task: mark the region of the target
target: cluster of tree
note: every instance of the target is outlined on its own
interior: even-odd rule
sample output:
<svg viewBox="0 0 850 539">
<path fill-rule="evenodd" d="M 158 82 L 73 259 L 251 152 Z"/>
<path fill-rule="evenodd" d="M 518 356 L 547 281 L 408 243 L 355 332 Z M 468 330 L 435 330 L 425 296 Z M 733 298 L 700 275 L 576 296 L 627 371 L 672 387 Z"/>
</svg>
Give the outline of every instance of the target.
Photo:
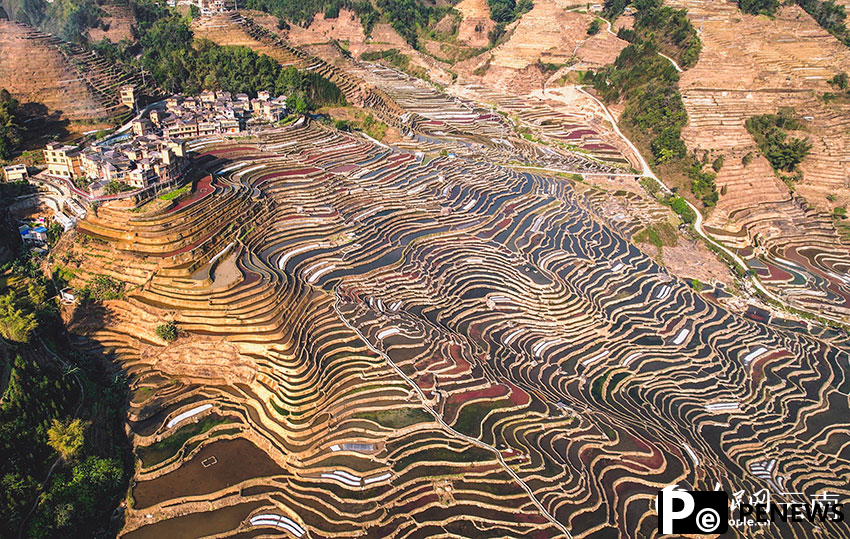
<svg viewBox="0 0 850 539">
<path fill-rule="evenodd" d="M 105 13 L 99 8 L 97 0 L 8 0 L 8 6 L 12 18 L 39 28 L 44 31 L 52 33 L 68 41 L 75 43 L 83 43 L 87 41 L 88 30 L 102 25 L 101 18 Z"/>
<path fill-rule="evenodd" d="M 130 460 L 123 424 L 123 407 L 126 401 L 126 380 L 109 375 L 101 364 L 72 351 L 55 306 L 47 300 L 55 292 L 50 281 L 41 276 L 30 259 L 20 258 L 3 268 L 14 282 L 14 290 L 1 299 L 3 320 L 14 310 L 14 317 L 27 319 L 27 331 L 0 348 L 0 371 L 8 375 L 8 383 L 0 401 L 0 497 L 0 537 L 17 537 L 20 530 L 26 537 L 97 537 L 113 535 L 110 516 L 126 489 Z M 61 362 L 44 347 L 68 351 Z M 46 482 L 41 485 L 57 458 L 62 458 Z"/>
<path fill-rule="evenodd" d="M 384 17 L 391 25 L 405 40 L 408 44 L 417 49 L 419 45 L 418 40 L 421 33 L 441 19 L 449 10 L 451 6 L 441 7 L 431 6 L 418 0 L 377 0 L 377 5 Z"/>
<path fill-rule="evenodd" d="M 625 106 L 622 121 L 646 138 L 655 164 L 675 164 L 691 179 L 691 192 L 709 208 L 718 201 L 714 172 L 703 172 L 703 164 L 688 154 L 687 149 L 681 137 L 682 128 L 687 124 L 688 118 L 678 87 L 679 74 L 670 61 L 660 55 L 658 36 L 663 36 L 666 51 L 687 67 L 696 62 L 701 46 L 696 32 L 688 21 L 685 10 L 676 10 L 661 6 L 660 0 L 638 0 L 633 4 L 636 10 L 634 30 L 629 30 L 627 36 L 630 44 L 621 51 L 614 63 L 596 72 L 588 72 L 584 78 L 606 102 L 616 102 L 625 98 Z M 627 4 L 610 4 L 606 5 L 611 12 L 622 11 Z"/>
<path fill-rule="evenodd" d="M 849 80 L 847 72 L 842 72 L 829 79 L 827 82 L 831 85 L 841 90 L 847 90 Z"/>
<path fill-rule="evenodd" d="M 134 188 L 127 184 L 123 182 L 112 180 L 105 185 L 104 189 L 105 193 L 109 195 L 116 194 L 122 192 L 132 191 Z"/>
<path fill-rule="evenodd" d="M 354 120 L 348 120 L 340 119 L 334 120 L 332 125 L 337 129 L 349 132 L 356 130 L 361 131 L 372 138 L 379 141 L 383 139 L 388 128 L 387 124 L 374 117 L 372 114 L 363 115 L 362 113 L 356 112 Z"/>
<path fill-rule="evenodd" d="M 845 6 L 835 3 L 835 0 L 827 0 L 822 2 L 818 0 L 797 0 L 797 3 L 810 15 L 816 20 L 821 27 L 825 29 L 847 46 L 850 46 L 850 32 L 847 27 L 845 21 L 846 17 Z"/>
<path fill-rule="evenodd" d="M 21 126 L 20 110 L 18 101 L 12 97 L 6 89 L 0 89 L 0 160 L 10 159 L 12 155 L 20 146 L 23 140 L 24 129 Z"/>
<path fill-rule="evenodd" d="M 105 275 L 95 275 L 89 282 L 80 292 L 81 299 L 84 301 L 99 301 L 117 299 L 122 297 L 125 284 Z"/>
<path fill-rule="evenodd" d="M 623 98 L 627 99 L 623 120 L 651 137 L 651 148 L 657 164 L 686 156 L 686 148 L 680 137 L 682 127 L 687 123 L 687 115 L 677 87 L 678 73 L 669 61 L 659 56 L 656 42 L 652 39 L 633 43 L 624 48 L 613 64 L 597 72 L 588 72 L 585 78 L 607 102 L 616 102 Z"/>
<path fill-rule="evenodd" d="M 595 35 L 599 33 L 601 29 L 601 24 L 600 19 L 596 18 L 588 25 L 587 34 L 590 35 Z"/>
<path fill-rule="evenodd" d="M 757 15 L 761 14 L 766 15 L 774 15 L 780 4 L 778 0 L 737 0 L 738 7 L 743 12 L 749 14 Z"/>
<path fill-rule="evenodd" d="M 498 23 L 509 24 L 533 8 L 533 4 L 532 0 L 488 0 L 488 5 L 490 9 L 490 13 L 491 19 Z"/>
<path fill-rule="evenodd" d="M 525 13 L 529 11 L 533 8 L 533 4 L 532 0 L 488 0 L 491 19 L 497 23 L 489 34 L 489 38 L 491 45 L 495 45 L 506 33 L 505 27 Z"/>
<path fill-rule="evenodd" d="M 802 139 L 796 138 L 789 139 L 786 130 L 799 130 L 803 128 L 802 124 L 794 118 L 792 109 L 780 109 L 779 114 L 768 114 L 751 117 L 746 122 L 746 127 L 756 142 L 761 152 L 767 159 L 775 171 L 794 172 L 798 165 L 811 149 L 812 145 L 807 137 Z"/>
<path fill-rule="evenodd" d="M 621 15 L 629 4 L 631 0 L 605 0 L 603 4 L 603 8 L 602 12 L 603 16 L 612 22 Z"/>
<path fill-rule="evenodd" d="M 687 10 L 662 6 L 662 0 L 635 0 L 632 5 L 635 9 L 635 21 L 633 30 L 623 29 L 622 38 L 633 43 L 637 38 L 642 40 L 654 38 L 662 52 L 675 59 L 682 68 L 688 68 L 696 64 L 701 48 L 701 42 L 697 33 L 687 16 Z"/>
<path fill-rule="evenodd" d="M 352 11 L 358 16 L 366 34 L 368 36 L 380 18 L 380 14 L 369 0 L 245 0 L 244 4 L 239 3 L 249 9 L 254 9 L 275 15 L 282 22 L 278 25 L 283 29 L 287 27 L 285 21 L 307 26 L 312 22 L 316 14 L 323 12 L 326 18 L 336 18 L 341 9 L 348 9 Z"/>
<path fill-rule="evenodd" d="M 317 105 L 337 105 L 346 102 L 338 87 L 329 80 L 314 72 L 302 72 L 291 66 L 285 68 L 267 55 L 259 55 L 248 47 L 220 46 L 206 40 L 195 41 L 188 20 L 170 12 L 148 12 L 145 20 L 138 26 L 139 42 L 142 47 L 141 61 L 144 68 L 151 72 L 161 87 L 168 91 L 195 94 L 204 89 L 221 89 L 234 93 L 244 93 L 255 96 L 257 91 L 266 90 L 276 95 L 285 94 L 293 97 L 293 106 L 303 111 L 312 109 Z"/>
<path fill-rule="evenodd" d="M 716 172 L 708 171 L 703 170 L 704 163 L 700 162 L 698 159 L 694 158 L 693 162 L 687 171 L 688 175 L 691 180 L 691 192 L 707 207 L 711 207 L 715 205 L 719 198 L 715 181 L 717 175 Z"/>
</svg>

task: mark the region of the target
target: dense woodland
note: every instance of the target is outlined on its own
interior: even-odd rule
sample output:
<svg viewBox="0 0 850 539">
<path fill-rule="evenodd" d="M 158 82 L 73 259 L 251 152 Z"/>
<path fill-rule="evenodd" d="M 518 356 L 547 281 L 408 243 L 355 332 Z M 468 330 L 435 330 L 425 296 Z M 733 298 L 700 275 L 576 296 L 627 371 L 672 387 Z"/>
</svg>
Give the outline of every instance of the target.
<svg viewBox="0 0 850 539">
<path fill-rule="evenodd" d="M 0 298 L 0 476 L 0 537 L 17 537 L 21 530 L 23 537 L 74 537 L 87 538 L 114 534 L 121 522 L 110 518 L 125 494 L 132 463 L 123 429 L 123 407 L 126 400 L 125 379 L 109 375 L 100 360 L 77 353 L 69 344 L 53 298 L 56 293 L 53 282 L 39 273 L 33 260 L 22 255 L 4 266 L 0 275 L 6 291 Z"/>
<path fill-rule="evenodd" d="M 678 88 L 679 75 L 674 66 L 658 53 L 662 51 L 686 68 L 696 63 L 701 47 L 699 39 L 684 10 L 675 10 L 661 5 L 661 0 L 639 0 L 631 4 L 636 8 L 634 30 L 621 31 L 622 36 L 631 43 L 623 49 L 613 64 L 600 71 L 588 73 L 586 78 L 605 101 L 610 103 L 625 99 L 624 122 L 635 130 L 639 138 L 645 139 L 656 165 L 675 166 L 690 179 L 691 192 L 707 207 L 715 205 L 718 199 L 715 182 L 716 172 L 703 170 L 704 163 L 688 153 L 680 134 L 688 119 Z M 605 11 L 611 16 L 621 13 L 626 5 L 618 0 L 611 0 L 605 4 Z"/>
</svg>

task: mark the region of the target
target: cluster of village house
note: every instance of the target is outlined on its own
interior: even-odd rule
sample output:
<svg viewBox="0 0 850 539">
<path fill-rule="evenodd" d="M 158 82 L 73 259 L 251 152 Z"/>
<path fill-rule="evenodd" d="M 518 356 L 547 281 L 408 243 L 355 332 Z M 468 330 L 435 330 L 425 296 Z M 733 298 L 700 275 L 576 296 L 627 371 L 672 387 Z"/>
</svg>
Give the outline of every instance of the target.
<svg viewBox="0 0 850 539">
<path fill-rule="evenodd" d="M 180 5 L 194 5 L 198 7 L 202 15 L 206 16 L 227 11 L 225 0 L 168 0 L 168 5 L 172 7 Z"/>
<path fill-rule="evenodd" d="M 186 164 L 185 140 L 218 134 L 234 134 L 244 131 L 248 121 L 277 121 L 286 114 L 285 96 L 273 97 L 267 92 L 260 92 L 255 100 L 244 94 L 233 96 L 228 92 L 205 91 L 198 97 L 175 96 L 168 98 L 164 109 L 154 108 L 132 121 L 132 131 L 126 139 L 109 144 L 96 144 L 84 149 L 74 146 L 51 143 L 43 150 L 48 175 L 65 180 L 84 180 L 91 195 L 99 197 L 110 182 L 121 182 L 135 189 L 143 189 L 155 184 L 167 184 L 178 178 Z"/>
</svg>

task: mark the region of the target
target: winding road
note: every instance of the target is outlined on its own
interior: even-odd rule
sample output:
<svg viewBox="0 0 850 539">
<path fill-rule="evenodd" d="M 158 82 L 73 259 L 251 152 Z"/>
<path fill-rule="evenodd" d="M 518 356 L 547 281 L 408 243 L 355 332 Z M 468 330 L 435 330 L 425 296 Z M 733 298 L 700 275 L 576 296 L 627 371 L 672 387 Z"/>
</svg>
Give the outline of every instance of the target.
<svg viewBox="0 0 850 539">
<path fill-rule="evenodd" d="M 732 251 L 711 237 L 704 229 L 704 218 L 700 210 L 689 201 L 683 198 L 695 215 L 694 229 L 700 237 L 724 253 L 741 268 L 748 281 L 752 283 L 753 287 L 766 297 L 792 311 L 804 312 L 839 324 L 846 325 L 842 319 L 820 312 L 797 306 L 793 306 L 783 299 L 766 288 L 754 273 L 750 271 L 746 262 L 736 253 Z M 581 87 L 576 87 L 579 91 L 586 95 L 599 105 L 612 125 L 615 132 L 628 146 L 633 152 L 640 163 L 642 170 L 641 176 L 654 179 L 661 189 L 670 195 L 673 191 L 655 174 L 636 146 L 621 132 L 614 117 L 605 104 Z M 681 71 L 673 60 L 669 59 L 677 69 Z M 543 93 L 545 97 L 547 91 L 544 87 Z"/>
</svg>

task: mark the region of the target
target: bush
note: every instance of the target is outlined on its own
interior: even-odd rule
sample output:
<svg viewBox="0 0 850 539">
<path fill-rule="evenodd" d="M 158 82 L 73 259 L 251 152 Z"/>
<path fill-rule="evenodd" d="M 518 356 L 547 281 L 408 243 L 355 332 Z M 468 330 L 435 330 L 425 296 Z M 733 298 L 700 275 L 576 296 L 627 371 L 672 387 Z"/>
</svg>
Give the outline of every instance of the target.
<svg viewBox="0 0 850 539">
<path fill-rule="evenodd" d="M 83 445 L 85 429 L 85 424 L 79 419 L 61 421 L 54 419 L 51 426 L 48 430 L 48 445 L 59 453 L 65 461 L 69 461 L 78 455 Z"/>
<path fill-rule="evenodd" d="M 738 0 L 738 6 L 741 11 L 748 14 L 759 15 L 757 14 L 773 15 L 777 10 L 779 6 L 779 0 Z"/>
<path fill-rule="evenodd" d="M 158 325 L 155 330 L 157 335 L 162 339 L 167 342 L 172 342 L 176 340 L 178 336 L 178 331 L 177 327 L 173 322 L 169 321 L 169 322 L 162 324 Z"/>
<path fill-rule="evenodd" d="M 20 113 L 17 100 L 11 97 L 10 93 L 5 89 L 0 89 L 0 160 L 8 159 L 12 157 L 13 152 L 17 151 L 23 141 L 24 130 L 21 126 L 22 122 L 20 118 Z"/>
<path fill-rule="evenodd" d="M 23 343 L 29 342 L 32 335 L 38 327 L 38 323 L 35 314 L 31 312 L 26 312 L 19 307 L 17 299 L 11 291 L 0 298 L 0 333 L 5 339 L 16 342 Z"/>
<path fill-rule="evenodd" d="M 682 197 L 674 195 L 667 200 L 668 204 L 677 215 L 681 218 L 684 223 L 691 224 L 695 222 L 696 216 L 694 212 L 684 199 Z"/>
<path fill-rule="evenodd" d="M 848 89 L 848 75 L 845 71 L 840 73 L 828 80 L 828 83 L 842 90 Z"/>
<path fill-rule="evenodd" d="M 104 190 L 107 195 L 111 195 L 123 192 L 133 191 L 135 189 L 133 187 L 125 183 L 113 180 L 105 184 Z"/>
<path fill-rule="evenodd" d="M 714 159 L 712 163 L 712 167 L 715 172 L 719 172 L 722 168 L 725 162 L 725 156 L 721 155 Z"/>
<path fill-rule="evenodd" d="M 83 298 L 89 300 L 100 301 L 118 299 L 122 297 L 123 293 L 123 283 L 116 281 L 110 277 L 105 275 L 96 275 L 83 290 Z"/>
<path fill-rule="evenodd" d="M 797 166 L 809 152 L 812 146 L 808 138 L 803 139 L 793 138 L 788 141 L 785 129 L 799 129 L 803 126 L 787 111 L 780 111 L 780 114 L 766 114 L 752 117 L 746 120 L 745 125 L 757 144 L 761 152 L 768 160 L 775 171 L 795 172 Z"/>
</svg>

